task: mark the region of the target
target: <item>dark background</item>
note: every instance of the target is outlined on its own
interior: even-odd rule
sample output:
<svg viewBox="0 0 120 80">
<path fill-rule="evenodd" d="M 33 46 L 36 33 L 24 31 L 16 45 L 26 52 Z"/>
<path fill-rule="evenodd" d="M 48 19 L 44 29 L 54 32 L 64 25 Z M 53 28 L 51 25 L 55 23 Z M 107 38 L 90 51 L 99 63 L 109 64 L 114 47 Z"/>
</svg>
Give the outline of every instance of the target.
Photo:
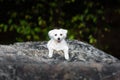
<svg viewBox="0 0 120 80">
<path fill-rule="evenodd" d="M 68 34 L 68 39 L 75 39 L 83 41 L 89 43 L 98 48 L 120 59 L 120 46 L 119 48 L 120 40 L 120 34 L 119 36 L 120 30 L 120 0 L 0 0 L 0 44 L 12 44 L 16 42 L 31 41 L 39 41 L 48 40 L 48 31 L 54 28 L 63 28 L 68 29 L 69 33 Z"/>
</svg>

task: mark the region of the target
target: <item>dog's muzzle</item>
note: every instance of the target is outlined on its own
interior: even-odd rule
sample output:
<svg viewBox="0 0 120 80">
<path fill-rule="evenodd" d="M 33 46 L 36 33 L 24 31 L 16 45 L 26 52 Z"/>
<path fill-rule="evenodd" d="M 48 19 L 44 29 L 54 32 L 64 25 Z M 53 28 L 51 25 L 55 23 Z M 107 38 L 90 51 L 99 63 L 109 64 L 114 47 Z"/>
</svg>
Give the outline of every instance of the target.
<svg viewBox="0 0 120 80">
<path fill-rule="evenodd" d="M 61 39 L 59 37 L 57 41 L 59 44 L 61 41 Z"/>
<path fill-rule="evenodd" d="M 60 38 L 57 39 L 60 40 Z"/>
</svg>

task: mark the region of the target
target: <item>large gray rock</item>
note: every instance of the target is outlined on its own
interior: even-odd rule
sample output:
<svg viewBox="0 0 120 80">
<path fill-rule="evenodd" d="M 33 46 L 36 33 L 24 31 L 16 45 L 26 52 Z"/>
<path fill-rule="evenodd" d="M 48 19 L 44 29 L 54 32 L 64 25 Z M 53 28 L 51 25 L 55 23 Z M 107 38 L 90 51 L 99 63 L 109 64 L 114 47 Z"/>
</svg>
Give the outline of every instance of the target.
<svg viewBox="0 0 120 80">
<path fill-rule="evenodd" d="M 0 80 L 120 80 L 120 60 L 88 44 L 80 41 L 75 40 L 73 41 L 68 40 L 69 48 L 70 60 L 68 61 L 65 60 L 62 51 L 58 52 L 54 52 L 53 58 L 48 58 L 48 50 L 46 46 L 47 41 L 39 42 L 28 42 L 16 43 L 12 45 L 0 45 Z"/>
</svg>

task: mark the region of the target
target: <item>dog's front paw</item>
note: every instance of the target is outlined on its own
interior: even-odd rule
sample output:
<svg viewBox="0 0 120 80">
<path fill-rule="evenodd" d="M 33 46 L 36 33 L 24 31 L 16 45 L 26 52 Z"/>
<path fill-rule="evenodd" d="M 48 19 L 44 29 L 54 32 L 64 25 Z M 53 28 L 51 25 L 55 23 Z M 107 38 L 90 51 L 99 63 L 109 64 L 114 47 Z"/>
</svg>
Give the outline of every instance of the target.
<svg viewBox="0 0 120 80">
<path fill-rule="evenodd" d="M 52 54 L 49 54 L 48 57 L 51 58 L 52 58 Z"/>
<path fill-rule="evenodd" d="M 65 54 L 65 59 L 68 60 L 69 60 L 69 55 L 67 54 Z"/>
<path fill-rule="evenodd" d="M 68 49 L 65 49 L 64 52 L 64 56 L 66 60 L 70 60 L 69 59 Z"/>
<path fill-rule="evenodd" d="M 66 60 L 69 60 L 69 57 L 65 57 Z"/>
<path fill-rule="evenodd" d="M 48 57 L 51 58 L 52 58 L 53 54 L 53 50 L 50 50 L 49 48 L 49 52 Z"/>
</svg>

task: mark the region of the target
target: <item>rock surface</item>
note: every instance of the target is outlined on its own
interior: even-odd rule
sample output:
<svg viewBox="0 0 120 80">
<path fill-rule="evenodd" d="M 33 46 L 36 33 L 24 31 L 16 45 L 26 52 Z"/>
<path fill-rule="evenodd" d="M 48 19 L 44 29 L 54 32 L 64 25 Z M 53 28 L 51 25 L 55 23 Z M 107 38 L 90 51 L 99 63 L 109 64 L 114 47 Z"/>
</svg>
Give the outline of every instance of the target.
<svg viewBox="0 0 120 80">
<path fill-rule="evenodd" d="M 28 42 L 16 43 L 12 45 L 0 45 L 0 80 L 120 80 L 120 60 L 88 44 L 80 41 L 74 40 L 72 41 L 68 40 L 69 48 L 70 60 L 68 61 L 65 60 L 62 51 L 56 52 L 54 52 L 53 58 L 48 58 L 48 50 L 46 46 L 47 41 L 39 42 Z"/>
</svg>

